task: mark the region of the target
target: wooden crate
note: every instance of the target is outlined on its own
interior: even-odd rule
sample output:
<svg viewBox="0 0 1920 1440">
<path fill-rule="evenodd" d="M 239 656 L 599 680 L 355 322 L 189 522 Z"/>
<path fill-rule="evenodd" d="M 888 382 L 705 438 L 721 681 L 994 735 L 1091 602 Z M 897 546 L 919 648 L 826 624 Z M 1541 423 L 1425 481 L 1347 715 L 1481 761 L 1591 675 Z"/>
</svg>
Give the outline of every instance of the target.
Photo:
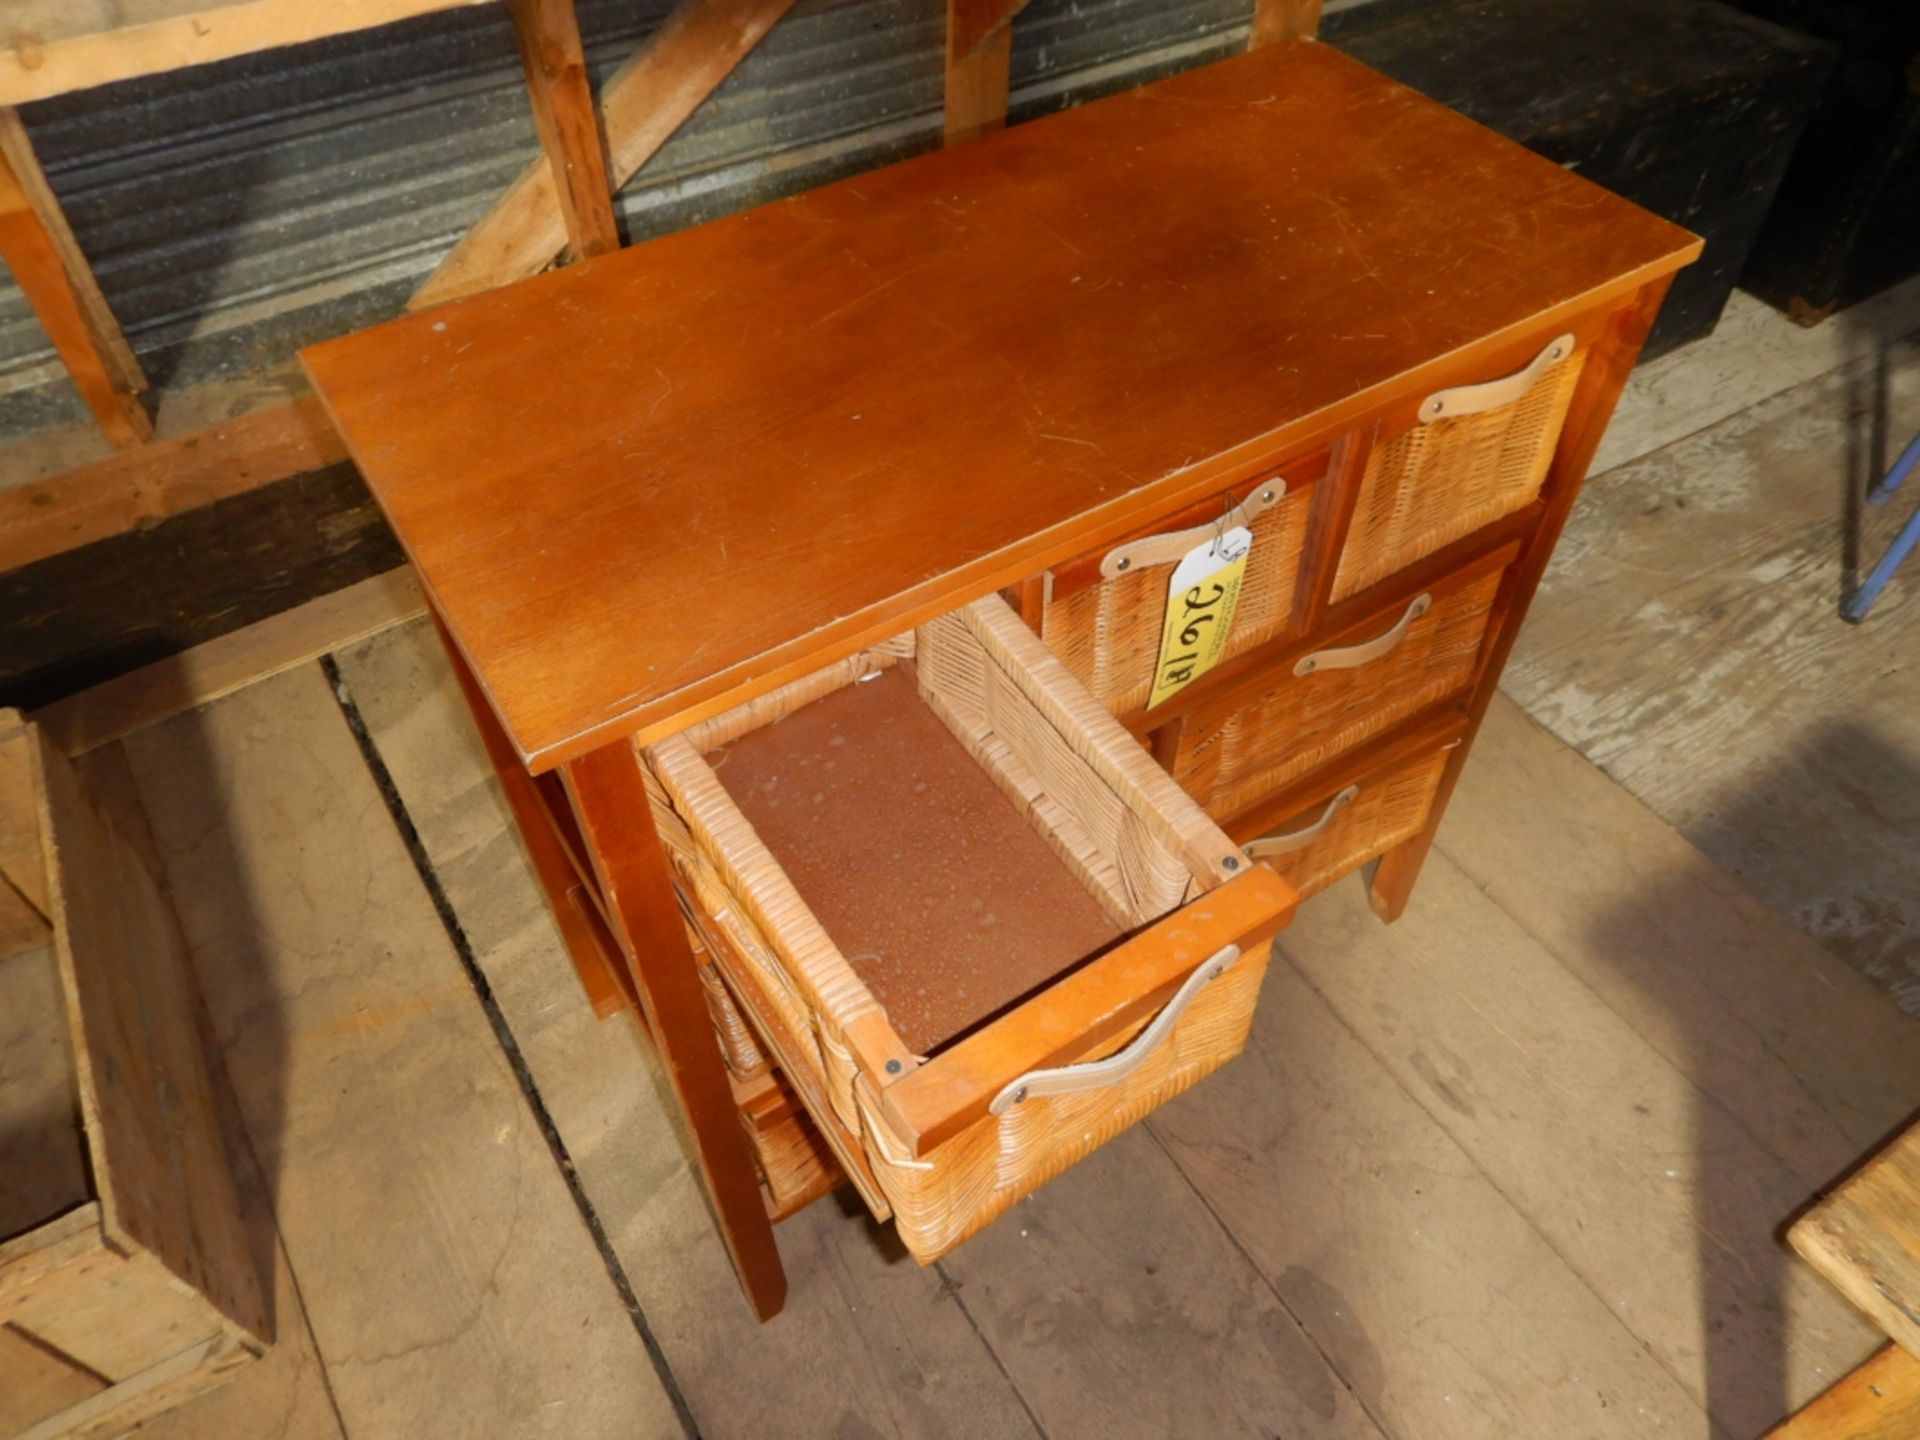
<svg viewBox="0 0 1920 1440">
<path fill-rule="evenodd" d="M 220 1380 L 265 1348 L 268 1334 L 261 1291 L 219 1122 L 190 966 L 167 899 L 128 840 L 86 797 L 71 766 L 34 727 L 0 711 L 0 978 L 0 1129 L 8 1150 L 0 1174 L 0 1435 L 16 1440 L 117 1435 Z"/>
</svg>

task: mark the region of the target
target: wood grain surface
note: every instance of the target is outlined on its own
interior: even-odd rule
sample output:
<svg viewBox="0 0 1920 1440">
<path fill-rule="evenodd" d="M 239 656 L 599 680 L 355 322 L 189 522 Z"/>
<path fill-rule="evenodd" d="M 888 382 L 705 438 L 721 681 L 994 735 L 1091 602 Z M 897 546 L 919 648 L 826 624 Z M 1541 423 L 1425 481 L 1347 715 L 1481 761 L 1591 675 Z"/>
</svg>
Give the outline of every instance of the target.
<svg viewBox="0 0 1920 1440">
<path fill-rule="evenodd" d="M 608 186 L 605 151 L 573 0 L 509 0 L 535 122 L 571 251 L 576 258 L 586 258 L 618 248 L 619 237 Z"/>
<path fill-rule="evenodd" d="M 1886 1333 L 1910 1352 L 1920 1353 L 1920 1128 L 1905 1130 L 1793 1225 L 1788 1237 L 1795 1250 Z"/>
<path fill-rule="evenodd" d="M 1265 50 L 306 351 L 304 363 L 522 753 L 542 769 L 622 732 L 649 738 L 1070 555 L 1222 487 L 1236 467 L 1268 460 L 1466 348 L 1628 291 L 1690 259 L 1697 241 L 1325 48 L 1304 42 Z"/>
<path fill-rule="evenodd" d="M 152 420 L 139 393 L 146 388 L 146 379 L 111 312 L 42 169 L 17 109 L 0 105 L 0 256 L 31 306 L 84 402 L 109 440 L 118 447 L 135 446 L 152 437 Z"/>
<path fill-rule="evenodd" d="M 123 741 L 206 992 L 215 1032 L 290 1256 L 345 1431 L 373 1435 L 674 1436 L 682 1429 L 568 1196 L 563 1180 L 318 666 L 305 666 Z"/>
<path fill-rule="evenodd" d="M 0 58 L 0 103 L 15 104 L 134 77 L 311 40 L 462 5 L 490 3 L 486 0 L 342 0 L 318 6 L 307 0 L 10 0 Z"/>
<path fill-rule="evenodd" d="M 1908 1440 L 1920 1431 L 1920 1359 L 1898 1345 L 1888 1345 L 1787 1421 L 1767 1432 L 1765 1440 Z"/>
<path fill-rule="evenodd" d="M 598 1021 L 569 975 L 565 947 L 542 901 L 503 800 L 431 627 L 414 623 L 354 645 L 338 656 L 341 678 L 370 731 L 579 1170 L 582 1182 L 703 1434 L 752 1440 L 774 1433 L 829 1434 L 844 1429 L 910 1436 L 1034 1435 L 1018 1398 L 940 1275 L 889 1252 L 843 1203 L 820 1203 L 783 1224 L 776 1233 L 790 1282 L 788 1308 L 774 1324 L 760 1326 L 743 1304 L 676 1128 L 664 1080 L 629 1015 Z M 742 1364 L 780 1383 L 740 1385 Z"/>
<path fill-rule="evenodd" d="M 161 1265 L 204 1311 L 201 1336 L 225 1327 L 255 1351 L 269 1338 L 256 1261 L 248 1242 L 205 1055 L 204 1020 L 192 960 L 162 883 L 86 794 L 68 761 L 39 730 L 29 729 L 47 860 L 49 901 L 79 1109 L 86 1133 L 91 1186 L 101 1206 L 103 1231 L 121 1252 Z"/>
<path fill-rule="evenodd" d="M 1502 685 L 1524 708 L 1676 826 L 1698 848 L 1910 1007 L 1920 1003 L 1920 714 L 1920 675 L 1911 662 L 1920 627 L 1910 581 L 1898 578 L 1865 626 L 1847 626 L 1836 615 L 1854 551 L 1863 563 L 1885 545 L 1912 505 L 1904 493 L 1886 508 L 1860 510 L 1856 498 L 1872 471 L 1877 413 L 1894 449 L 1920 427 L 1920 373 L 1904 347 L 1869 356 L 1772 398 L 1593 481 L 1568 527 Z"/>
</svg>

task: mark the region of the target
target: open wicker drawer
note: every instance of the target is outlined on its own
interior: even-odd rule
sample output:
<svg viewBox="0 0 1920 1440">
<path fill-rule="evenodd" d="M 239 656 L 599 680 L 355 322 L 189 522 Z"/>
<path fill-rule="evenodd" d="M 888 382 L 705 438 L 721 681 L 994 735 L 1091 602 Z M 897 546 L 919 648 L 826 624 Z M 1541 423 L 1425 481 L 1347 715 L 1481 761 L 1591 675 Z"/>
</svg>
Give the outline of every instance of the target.
<svg viewBox="0 0 1920 1440">
<path fill-rule="evenodd" d="M 1238 1053 L 1244 1042 L 1273 935 L 1290 916 L 1296 895 L 1272 870 L 1250 863 L 999 599 L 990 597 L 643 750 L 659 828 L 694 920 L 748 1016 L 877 1217 L 892 1216 L 909 1251 L 924 1262 L 938 1258 L 1023 1196 Z"/>
</svg>

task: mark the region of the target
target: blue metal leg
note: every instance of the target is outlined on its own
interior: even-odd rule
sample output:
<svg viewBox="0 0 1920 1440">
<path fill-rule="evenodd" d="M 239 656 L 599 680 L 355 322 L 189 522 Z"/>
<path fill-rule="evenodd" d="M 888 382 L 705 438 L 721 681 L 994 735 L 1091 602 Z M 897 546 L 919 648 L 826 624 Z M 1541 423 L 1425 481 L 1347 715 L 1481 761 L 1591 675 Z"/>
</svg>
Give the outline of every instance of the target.
<svg viewBox="0 0 1920 1440">
<path fill-rule="evenodd" d="M 1916 508 L 1888 549 L 1841 608 L 1842 617 L 1853 624 L 1863 621 L 1899 566 L 1920 544 L 1920 506 Z M 1867 495 L 1867 504 L 1883 505 L 1920 464 L 1920 435 L 1916 435 L 1886 475 Z"/>
<path fill-rule="evenodd" d="M 1920 544 L 1920 507 L 1917 507 L 1888 549 L 1854 593 L 1842 606 L 1842 618 L 1855 623 L 1862 621 L 1899 566 Z"/>
<path fill-rule="evenodd" d="M 1866 497 L 1868 504 L 1877 506 L 1885 503 L 1920 463 L 1920 435 L 1916 435 L 1888 472 Z"/>
</svg>

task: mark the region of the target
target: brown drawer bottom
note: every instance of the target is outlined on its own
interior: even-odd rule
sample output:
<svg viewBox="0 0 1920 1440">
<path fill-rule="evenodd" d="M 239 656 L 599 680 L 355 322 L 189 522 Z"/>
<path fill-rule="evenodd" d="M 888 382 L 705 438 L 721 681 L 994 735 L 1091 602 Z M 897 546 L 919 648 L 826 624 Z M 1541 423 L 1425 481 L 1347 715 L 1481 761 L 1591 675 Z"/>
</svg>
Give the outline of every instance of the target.
<svg viewBox="0 0 1920 1440">
<path fill-rule="evenodd" d="M 1271 833 L 1246 845 L 1247 854 L 1271 865 L 1304 896 L 1312 894 L 1418 833 L 1428 817 L 1450 750 L 1457 741 L 1415 759 L 1377 771 L 1278 825 Z"/>
</svg>

